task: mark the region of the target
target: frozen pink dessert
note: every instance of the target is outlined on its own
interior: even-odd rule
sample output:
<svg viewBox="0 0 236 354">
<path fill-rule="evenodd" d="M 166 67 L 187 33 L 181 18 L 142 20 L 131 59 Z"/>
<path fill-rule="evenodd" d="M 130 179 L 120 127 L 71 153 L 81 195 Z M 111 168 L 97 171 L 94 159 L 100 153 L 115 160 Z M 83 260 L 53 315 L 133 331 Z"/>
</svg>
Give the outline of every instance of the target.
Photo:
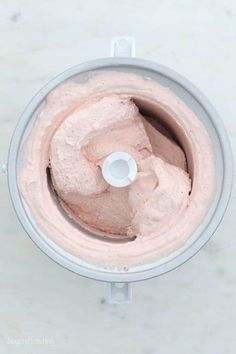
<svg viewBox="0 0 236 354">
<path fill-rule="evenodd" d="M 20 188 L 37 224 L 51 240 L 72 254 L 89 263 L 108 268 L 117 268 L 126 270 L 130 267 L 153 261 L 179 248 L 197 227 L 206 213 L 214 191 L 214 162 L 211 141 L 203 125 L 189 108 L 169 90 L 148 79 L 131 74 L 106 72 L 91 76 L 87 83 L 82 84 L 72 81 L 64 83 L 51 92 L 35 123 L 27 143 L 24 165 L 20 177 Z M 110 186 L 103 177 L 101 168 L 104 160 L 108 155 L 120 151 L 130 154 L 136 162 L 138 170 L 136 178 L 128 187 L 119 188 Z"/>
</svg>

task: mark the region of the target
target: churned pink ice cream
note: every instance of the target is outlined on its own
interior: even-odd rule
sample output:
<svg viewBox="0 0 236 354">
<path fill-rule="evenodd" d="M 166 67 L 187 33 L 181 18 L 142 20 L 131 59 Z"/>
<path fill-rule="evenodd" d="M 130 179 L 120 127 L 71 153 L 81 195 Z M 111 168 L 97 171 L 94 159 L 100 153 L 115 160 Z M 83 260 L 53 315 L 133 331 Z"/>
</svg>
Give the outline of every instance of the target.
<svg viewBox="0 0 236 354">
<path fill-rule="evenodd" d="M 185 157 L 183 152 L 177 144 L 160 133 L 146 121 L 144 126 L 143 118 L 134 102 L 129 98 L 113 94 L 87 103 L 83 106 L 73 111 L 59 127 L 52 139 L 50 149 L 50 161 L 53 185 L 67 212 L 72 215 L 75 221 L 80 221 L 97 230 L 113 235 L 137 237 L 142 236 L 161 228 L 167 224 L 167 220 L 178 214 L 182 204 L 186 205 L 188 201 L 188 194 L 191 189 L 191 183 L 188 175 L 183 169 L 185 162 Z M 138 176 L 132 185 L 121 189 L 108 185 L 102 176 L 101 167 L 104 160 L 108 155 L 117 151 L 124 151 L 130 154 L 136 161 L 138 168 Z M 148 136 L 148 131 L 154 141 L 155 154 Z M 155 139 L 162 142 L 159 147 L 155 145 Z M 165 192 L 165 205 L 160 195 Z M 161 210 L 162 217 L 157 215 Z M 175 157 L 176 161 L 172 161 Z"/>
<path fill-rule="evenodd" d="M 209 205 L 214 189 L 214 163 L 211 142 L 203 125 L 188 107 L 169 90 L 148 79 L 129 74 L 111 72 L 98 74 L 90 78 L 86 84 L 80 84 L 73 81 L 64 83 L 51 92 L 44 107 L 38 117 L 33 128 L 27 145 L 24 164 L 20 179 L 20 189 L 39 227 L 56 243 L 72 254 L 88 262 L 102 267 L 126 269 L 132 266 L 153 261 L 180 247 L 200 223 Z M 101 169 L 104 159 L 112 153 L 120 151 L 128 153 L 135 159 L 138 170 L 136 178 L 132 184 L 123 188 L 112 187 L 104 180 Z"/>
</svg>

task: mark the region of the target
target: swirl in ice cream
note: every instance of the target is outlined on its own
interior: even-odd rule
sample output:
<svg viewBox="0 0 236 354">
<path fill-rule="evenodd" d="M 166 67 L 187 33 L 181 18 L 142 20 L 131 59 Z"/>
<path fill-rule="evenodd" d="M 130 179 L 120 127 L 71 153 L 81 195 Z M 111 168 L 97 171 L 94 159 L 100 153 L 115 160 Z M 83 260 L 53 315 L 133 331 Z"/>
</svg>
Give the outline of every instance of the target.
<svg viewBox="0 0 236 354">
<path fill-rule="evenodd" d="M 87 83 L 69 82 L 64 83 L 51 92 L 33 127 L 26 149 L 25 159 L 20 181 L 20 187 L 23 195 L 32 212 L 36 222 L 49 238 L 72 254 L 90 263 L 109 268 L 117 267 L 126 269 L 131 266 L 153 261 L 180 247 L 200 223 L 209 205 L 214 189 L 214 161 L 210 139 L 203 125 L 189 108 L 168 89 L 150 80 L 131 74 L 110 72 L 93 75 Z M 133 183 L 126 187 L 118 188 L 110 186 L 103 177 L 101 168 L 105 158 L 112 153 L 121 151 L 128 153 L 135 159 L 139 171 Z"/>
</svg>

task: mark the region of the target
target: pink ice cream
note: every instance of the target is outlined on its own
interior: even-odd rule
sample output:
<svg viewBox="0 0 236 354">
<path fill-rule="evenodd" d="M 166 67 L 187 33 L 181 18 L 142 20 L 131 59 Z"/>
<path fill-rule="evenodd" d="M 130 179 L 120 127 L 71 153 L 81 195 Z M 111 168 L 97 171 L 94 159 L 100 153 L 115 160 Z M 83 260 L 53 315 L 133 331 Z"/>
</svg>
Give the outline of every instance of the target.
<svg viewBox="0 0 236 354">
<path fill-rule="evenodd" d="M 103 267 L 125 269 L 140 264 L 151 262 L 179 248 L 198 226 L 207 210 L 214 191 L 214 163 L 211 143 L 205 128 L 195 115 L 169 90 L 150 80 L 133 75 L 113 72 L 96 75 L 83 84 L 68 82 L 61 85 L 48 96 L 47 101 L 36 121 L 27 144 L 24 166 L 20 180 L 20 189 L 39 227 L 57 244 L 74 255 L 88 262 Z M 111 187 L 104 179 L 101 170 L 104 159 L 112 153 L 118 151 L 129 153 L 136 161 L 138 171 L 135 181 L 129 186 L 122 188 Z M 113 239 L 121 241 L 115 243 Z"/>
<path fill-rule="evenodd" d="M 167 138 L 156 130 L 151 124 L 144 120 L 137 107 L 130 98 L 123 97 L 119 95 L 107 95 L 106 97 L 88 103 L 72 112 L 57 130 L 51 141 L 50 162 L 54 188 L 67 212 L 77 221 L 81 221 L 98 232 L 108 233 L 108 237 L 113 235 L 118 236 L 142 237 L 151 232 L 155 232 L 155 228 L 161 229 L 178 213 L 182 205 L 188 204 L 188 194 L 191 189 L 191 183 L 188 175 L 183 169 L 186 165 L 186 160 L 183 152 L 173 140 Z M 106 182 L 102 175 L 101 168 L 104 160 L 110 153 L 124 151 L 130 154 L 135 160 L 138 166 L 138 176 L 132 185 L 122 189 L 110 186 Z M 161 193 L 165 193 L 165 205 L 160 197 Z M 162 217 L 157 216 L 162 203 Z"/>
</svg>

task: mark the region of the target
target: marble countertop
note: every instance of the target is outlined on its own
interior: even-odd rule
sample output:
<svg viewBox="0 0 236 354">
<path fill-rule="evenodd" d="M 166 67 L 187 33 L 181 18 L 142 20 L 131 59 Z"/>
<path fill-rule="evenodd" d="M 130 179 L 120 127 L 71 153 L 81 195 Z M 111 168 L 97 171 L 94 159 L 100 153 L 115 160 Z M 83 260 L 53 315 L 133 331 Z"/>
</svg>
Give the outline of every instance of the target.
<svg viewBox="0 0 236 354">
<path fill-rule="evenodd" d="M 131 354 L 209 354 L 232 354 L 236 353 L 235 319 L 236 297 L 236 241 L 235 234 L 236 192 L 234 187 L 229 207 L 223 221 L 212 239 L 195 257 L 176 270 L 164 276 L 133 285 L 133 305 L 108 305 L 105 300 L 106 288 L 104 284 L 80 277 L 56 265 L 40 251 L 25 234 L 16 217 L 10 202 L 5 175 L 0 177 L 1 238 L 0 257 L 0 354 L 52 353 L 59 354 L 117 354 L 121 352 Z M 27 0 L 1 0 L 0 29 L 0 161 L 5 162 L 11 135 L 20 113 L 31 98 L 49 79 L 69 67 L 86 60 L 109 55 L 111 35 L 129 35 L 137 38 L 137 56 L 153 60 L 170 67 L 187 77 L 206 94 L 220 114 L 228 130 L 234 155 L 236 151 L 235 93 L 236 89 L 236 4 L 234 0 L 154 0 L 140 1 L 136 0 L 64 1 L 42 0 L 38 2 Z"/>
</svg>

